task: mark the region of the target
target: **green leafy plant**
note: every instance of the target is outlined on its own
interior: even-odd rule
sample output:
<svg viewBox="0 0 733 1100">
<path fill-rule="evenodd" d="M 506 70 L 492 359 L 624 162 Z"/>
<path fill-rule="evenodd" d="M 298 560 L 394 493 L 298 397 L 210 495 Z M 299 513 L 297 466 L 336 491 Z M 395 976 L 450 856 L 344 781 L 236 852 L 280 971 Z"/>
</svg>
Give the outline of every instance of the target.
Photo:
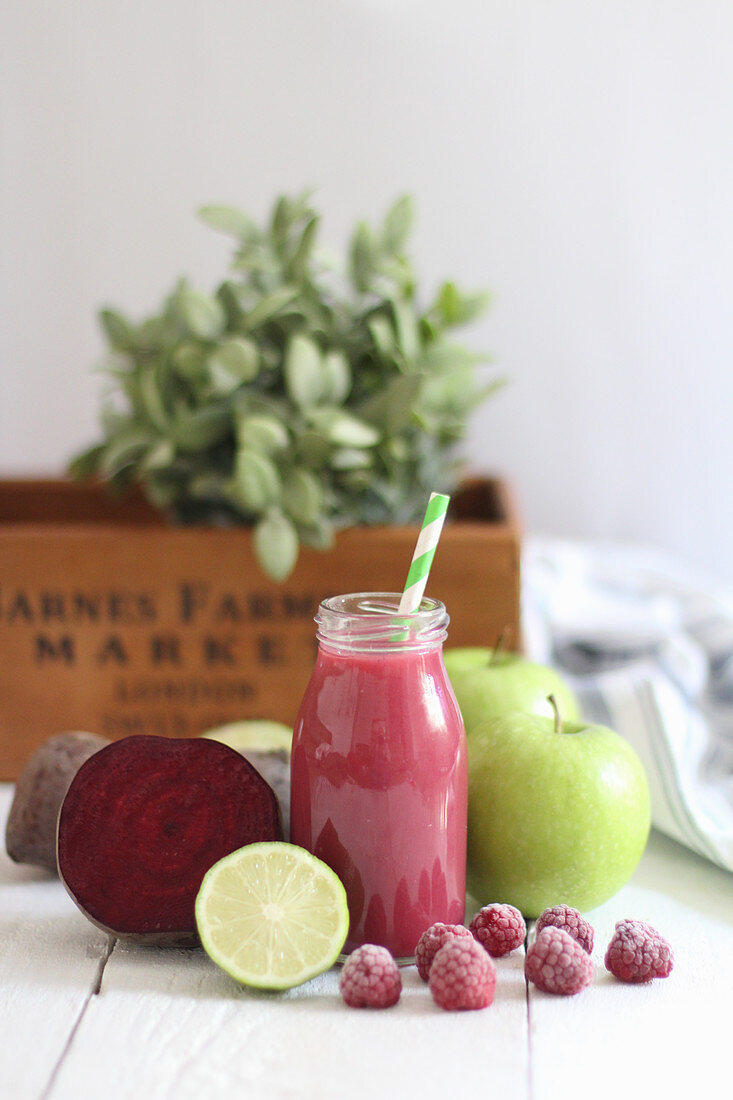
<svg viewBox="0 0 733 1100">
<path fill-rule="evenodd" d="M 101 414 L 103 440 L 73 460 L 70 472 L 76 477 L 101 476 L 118 489 L 139 481 L 151 501 L 179 522 L 252 524 L 257 557 L 268 575 L 284 580 L 295 564 L 300 544 L 327 549 L 338 527 L 356 524 L 402 523 L 420 519 L 429 491 L 450 489 L 458 474 L 453 445 L 463 437 L 468 413 L 501 382 L 478 387 L 477 366 L 485 358 L 450 340 L 450 331 L 477 318 L 487 306 L 486 295 L 462 293 L 453 282 L 444 282 L 427 308 L 418 306 L 415 274 L 405 251 L 413 216 L 410 197 L 399 198 L 377 229 L 360 222 L 352 236 L 347 273 L 334 273 L 316 248 L 319 218 L 306 196 L 279 198 L 264 229 L 234 207 L 208 206 L 200 209 L 201 220 L 237 241 L 228 275 L 211 296 L 180 280 L 158 313 L 137 324 L 110 308 L 99 314 L 111 355 L 103 366 L 112 384 Z"/>
</svg>

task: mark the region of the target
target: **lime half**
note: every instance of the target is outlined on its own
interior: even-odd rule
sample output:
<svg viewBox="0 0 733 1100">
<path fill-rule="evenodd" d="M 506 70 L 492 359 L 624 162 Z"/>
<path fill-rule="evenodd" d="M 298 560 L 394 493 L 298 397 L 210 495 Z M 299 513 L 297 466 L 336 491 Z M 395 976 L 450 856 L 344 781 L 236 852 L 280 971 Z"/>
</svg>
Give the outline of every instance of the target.
<svg viewBox="0 0 733 1100">
<path fill-rule="evenodd" d="M 207 738 L 217 740 L 246 755 L 248 751 L 268 752 L 281 750 L 290 753 L 293 734 L 292 728 L 278 722 L 269 720 L 241 720 L 208 731 L 202 735 Z"/>
<path fill-rule="evenodd" d="M 196 899 L 195 912 L 198 931 L 203 947 L 214 962 L 240 983 L 262 989 L 283 990 L 301 984 L 332 966 L 340 953 L 348 933 L 349 921 L 345 890 L 337 875 L 324 863 L 300 847 L 282 842 L 264 842 L 245 846 L 223 858 L 207 871 Z"/>
</svg>

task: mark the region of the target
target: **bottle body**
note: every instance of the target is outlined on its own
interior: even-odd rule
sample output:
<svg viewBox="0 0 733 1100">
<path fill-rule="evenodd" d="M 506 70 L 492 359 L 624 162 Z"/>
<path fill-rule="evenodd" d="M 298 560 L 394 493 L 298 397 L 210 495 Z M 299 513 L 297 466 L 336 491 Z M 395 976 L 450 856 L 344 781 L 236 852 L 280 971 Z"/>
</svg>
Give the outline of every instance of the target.
<svg viewBox="0 0 733 1100">
<path fill-rule="evenodd" d="M 335 870 L 346 888 L 351 918 L 346 952 L 366 942 L 383 944 L 399 959 L 410 959 L 421 933 L 434 921 L 461 922 L 464 916 L 467 800 L 466 746 L 462 720 L 442 661 L 442 632 L 417 630 L 406 640 L 397 629 L 378 636 L 376 643 L 354 644 L 319 630 L 319 655 L 296 722 L 291 763 L 291 840 L 312 852 Z M 369 608 L 383 595 L 337 598 L 360 601 Z"/>
</svg>

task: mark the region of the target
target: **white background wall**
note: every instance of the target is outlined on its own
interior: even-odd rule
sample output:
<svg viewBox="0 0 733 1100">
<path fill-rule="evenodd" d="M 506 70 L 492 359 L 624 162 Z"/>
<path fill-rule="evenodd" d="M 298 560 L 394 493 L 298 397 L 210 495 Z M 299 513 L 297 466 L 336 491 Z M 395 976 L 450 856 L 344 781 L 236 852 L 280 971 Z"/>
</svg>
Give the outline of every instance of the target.
<svg viewBox="0 0 733 1100">
<path fill-rule="evenodd" d="M 474 466 L 504 471 L 516 483 L 529 531 L 650 541 L 719 576 L 733 580 L 733 511 L 730 490 L 733 447 L 733 3 L 723 0 L 130 0 L 5 0 L 0 6 L 0 378 L 0 472 L 58 472 L 72 452 L 95 438 L 100 381 L 90 371 L 102 348 L 93 313 L 105 301 L 138 315 L 154 308 L 177 275 L 185 272 L 207 288 L 222 274 L 229 245 L 191 217 L 203 201 L 228 201 L 264 215 L 275 192 L 312 185 L 326 216 L 325 236 L 338 244 L 357 216 L 376 217 L 399 192 L 414 191 L 420 205 L 415 251 L 427 293 L 444 276 L 494 290 L 495 308 L 471 336 L 514 381 L 475 417 L 466 451 Z"/>
</svg>

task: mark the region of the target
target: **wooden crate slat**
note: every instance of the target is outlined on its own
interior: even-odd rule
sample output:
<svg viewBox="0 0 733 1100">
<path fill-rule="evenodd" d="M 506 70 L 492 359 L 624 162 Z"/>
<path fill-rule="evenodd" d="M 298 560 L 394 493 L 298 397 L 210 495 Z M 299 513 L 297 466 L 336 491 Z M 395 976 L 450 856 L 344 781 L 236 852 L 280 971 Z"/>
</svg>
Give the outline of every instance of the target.
<svg viewBox="0 0 733 1100">
<path fill-rule="evenodd" d="M 91 522 L 82 510 L 98 497 L 62 482 L 58 499 L 74 500 L 71 522 L 22 522 L 23 514 L 38 516 L 38 497 L 58 503 L 52 483 L 40 483 L 31 507 L 32 485 L 0 484 L 0 557 L 0 778 L 13 779 L 31 752 L 48 737 L 68 729 L 84 729 L 112 738 L 138 733 L 186 737 L 238 718 L 270 718 L 293 724 L 311 671 L 315 650 L 314 614 L 322 597 L 350 591 L 401 591 L 414 547 L 417 527 L 358 528 L 341 531 L 331 552 L 303 550 L 292 576 L 281 586 L 266 578 L 255 561 L 249 530 L 166 526 L 155 523 L 113 522 L 104 510 L 101 522 Z M 519 527 L 501 484 L 479 480 L 469 485 L 460 520 L 445 526 L 427 590 L 444 601 L 450 613 L 449 645 L 490 645 L 508 628 L 511 645 L 519 646 Z M 492 509 L 506 509 L 500 521 L 487 521 Z"/>
</svg>

